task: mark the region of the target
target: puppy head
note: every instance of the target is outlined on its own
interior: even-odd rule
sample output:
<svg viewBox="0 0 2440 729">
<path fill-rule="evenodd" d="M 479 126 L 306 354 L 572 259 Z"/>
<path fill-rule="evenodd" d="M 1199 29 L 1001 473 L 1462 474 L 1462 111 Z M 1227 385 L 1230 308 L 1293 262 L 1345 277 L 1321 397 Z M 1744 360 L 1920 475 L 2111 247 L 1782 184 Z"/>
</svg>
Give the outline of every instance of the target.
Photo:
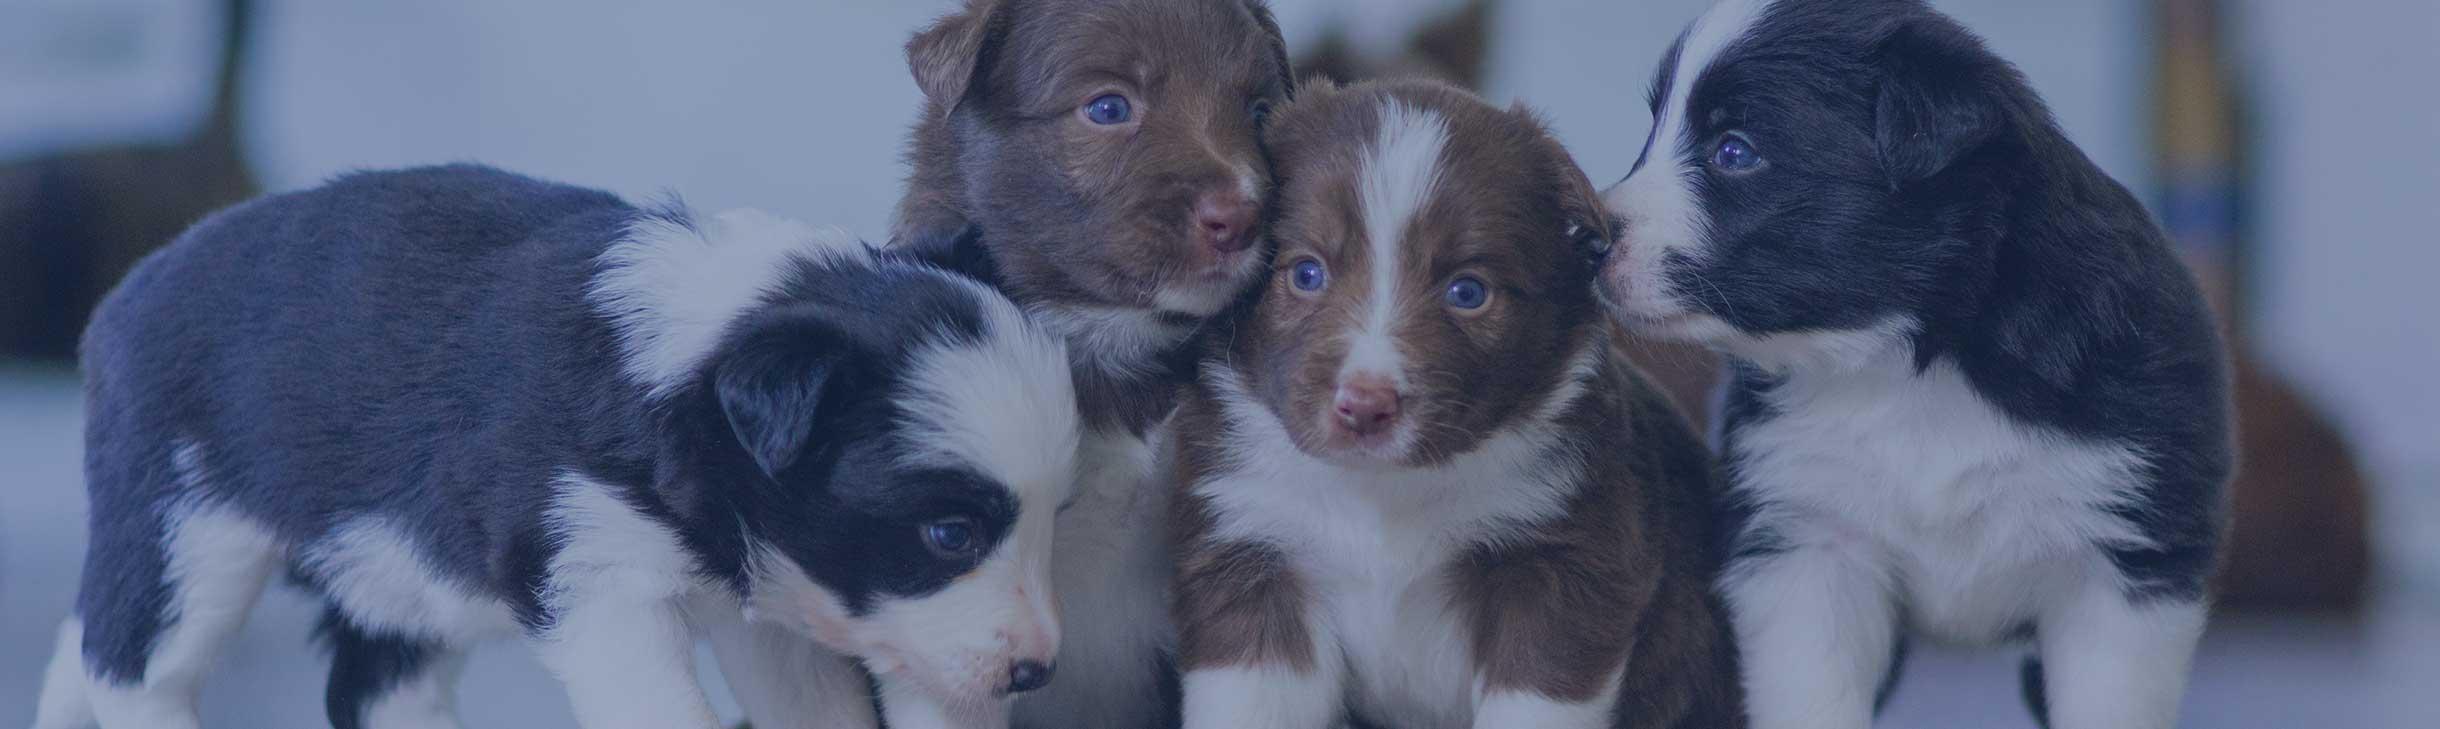
<svg viewBox="0 0 2440 729">
<path fill-rule="evenodd" d="M 772 305 L 741 317 L 708 369 L 708 388 L 734 452 L 728 469 L 748 534 L 748 604 L 756 618 L 786 624 L 843 653 L 858 656 L 876 673 L 908 678 L 952 706 L 989 712 L 1008 694 L 1037 688 L 1048 680 L 1061 637 L 1047 572 L 1054 514 L 1072 493 L 1079 428 L 1064 348 L 1003 298 L 976 282 L 918 265 L 884 262 L 802 267 L 780 283 Z"/>
<path fill-rule="evenodd" d="M 1628 326 L 1646 335 L 1698 341 L 1768 366 L 1849 361 L 1892 345 L 1950 299 L 1989 252 L 1965 241 L 1987 239 L 1997 220 L 1973 210 L 1999 180 L 1987 163 L 2007 126 L 2006 89 L 2023 87 L 2020 78 L 1963 29 L 1913 0 L 1806 2 L 1726 0 L 1693 24 L 1666 58 L 1651 87 L 1653 132 L 1629 177 L 1603 194 L 1623 233 L 1602 274 L 1600 293 L 1611 312 Z"/>
<path fill-rule="evenodd" d="M 1290 89 L 1284 44 L 1261 0 L 969 0 L 967 7 L 921 32 L 908 45 L 909 64 L 927 97 L 925 127 L 917 130 L 912 205 L 937 196 L 965 222 L 982 226 L 1004 283 L 1025 305 L 1154 312 L 1195 319 L 1215 314 L 1258 274 L 1261 212 L 1270 187 L 1270 169 L 1256 138 L 1270 107 L 1286 100 Z M 908 230 L 902 222 L 901 237 L 937 238 L 957 231 Z M 950 191 L 922 191 L 926 184 L 958 186 Z M 954 167 L 953 175 L 925 167 Z"/>
<path fill-rule="evenodd" d="M 1597 252 L 1609 233 L 1591 187 L 1565 151 L 1527 110 L 1496 110 L 1465 92 L 1434 83 L 1406 82 L 1334 89 L 1314 84 L 1277 114 L 1269 138 L 1282 181 L 1272 274 L 1250 316 L 1237 325 L 1230 366 L 1245 377 L 1246 392 L 1277 416 L 1300 450 L 1325 459 L 1410 467 L 1430 466 L 1473 449 L 1490 436 L 1538 417 L 1538 410 L 1573 379 L 1573 366 L 1600 328 L 1591 286 Z"/>
</svg>

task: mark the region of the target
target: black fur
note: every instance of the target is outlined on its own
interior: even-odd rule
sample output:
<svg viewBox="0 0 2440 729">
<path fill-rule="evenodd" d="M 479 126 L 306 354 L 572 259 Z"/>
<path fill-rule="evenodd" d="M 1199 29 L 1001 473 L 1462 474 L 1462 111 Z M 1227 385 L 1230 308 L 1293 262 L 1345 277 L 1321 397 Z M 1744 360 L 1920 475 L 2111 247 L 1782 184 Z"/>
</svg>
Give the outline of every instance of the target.
<svg viewBox="0 0 2440 729">
<path fill-rule="evenodd" d="M 883 599 L 930 594 L 967 570 L 922 545 L 919 525 L 946 516 L 972 517 L 986 558 L 1017 511 L 1009 488 L 968 469 L 914 469 L 896 460 L 899 375 L 926 346 L 969 347 L 987 332 L 978 287 L 903 254 L 820 264 L 793 260 L 771 292 L 737 319 L 692 378 L 658 401 L 623 372 L 619 331 L 586 297 L 605 248 L 647 218 L 692 226 L 678 210 L 641 210 L 610 195 L 467 165 L 348 175 L 313 190 L 261 199 L 212 216 L 140 265 L 100 309 L 85 338 L 92 538 L 79 605 L 89 670 L 116 682 L 137 680 L 169 614 L 163 564 L 173 505 L 202 497 L 268 528 L 292 560 L 351 519 L 376 515 L 412 539 L 428 567 L 472 593 L 504 601 L 530 631 L 553 621 L 541 592 L 557 544 L 542 522 L 562 473 L 578 472 L 676 534 L 710 579 L 747 591 L 747 537 L 775 546 L 861 615 Z M 429 646 L 395 636 L 367 634 L 335 610 L 325 624 L 336 657 L 329 701 L 343 728 L 365 702 L 423 663 Z M 193 442 L 206 476 L 198 494 L 176 482 L 172 450 Z"/>
<path fill-rule="evenodd" d="M 363 729 L 366 714 L 375 700 L 429 670 L 433 670 L 443 648 L 427 642 L 393 635 L 378 635 L 355 626 L 335 607 L 327 608 L 316 633 L 331 652 L 331 667 L 325 697 L 326 710 L 334 729 Z"/>
<path fill-rule="evenodd" d="M 1918 366 L 1953 360 L 1982 395 L 2011 417 L 2066 434 L 2128 445 L 2151 457 L 2146 488 L 2119 514 L 2160 547 L 2108 552 L 2139 598 L 2193 600 L 2204 594 L 2228 516 L 2225 488 L 2234 462 L 2224 351 L 2196 286 L 2141 203 L 2069 142 L 2022 75 L 1960 26 L 1916 0 L 1830 0 L 1779 4 L 1697 79 L 1686 136 L 1651 141 L 1644 156 L 1678 155 L 1697 166 L 1731 128 L 1750 138 L 1768 166 L 1762 175 L 1701 175 L 1696 190 L 1715 242 L 1708 261 L 1675 254 L 1665 264 L 1673 284 L 1697 308 L 1751 334 L 1858 328 L 1896 316 L 1922 323 L 1911 344 Z M 1740 425 L 1771 417 L 1757 395 L 1774 386 L 1758 369 L 1737 368 L 1725 411 L 1729 441 Z M 1673 50 L 1654 86 L 1655 103 L 1666 98 L 1678 55 Z M 1739 552 L 1772 551 L 1771 534 L 1745 534 Z"/>
</svg>

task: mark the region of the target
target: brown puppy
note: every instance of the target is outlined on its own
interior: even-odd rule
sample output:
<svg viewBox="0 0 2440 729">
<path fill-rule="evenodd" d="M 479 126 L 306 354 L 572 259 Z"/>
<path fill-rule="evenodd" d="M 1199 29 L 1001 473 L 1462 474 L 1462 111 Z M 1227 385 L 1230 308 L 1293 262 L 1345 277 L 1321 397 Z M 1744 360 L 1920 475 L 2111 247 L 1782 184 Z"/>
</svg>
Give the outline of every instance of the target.
<svg viewBox="0 0 2440 729">
<path fill-rule="evenodd" d="M 1500 111 L 1451 86 L 1409 82 L 1332 89 L 1310 84 L 1278 115 L 1268 136 L 1281 180 L 1273 277 L 1245 317 L 1221 335 L 1177 421 L 1176 592 L 1186 729 L 1319 729 L 1345 722 L 1410 729 L 1481 727 L 1722 727 L 1739 725 L 1734 657 L 1711 585 L 1719 563 L 1708 528 L 1713 481 L 1707 453 L 1671 406 L 1614 349 L 1591 289 L 1608 224 L 1585 177 L 1529 111 Z"/>
<path fill-rule="evenodd" d="M 967 272 L 993 282 L 1071 345 L 1080 408 L 1088 423 L 1078 495 L 1060 519 L 1051 570 L 1065 629 L 1054 682 L 1017 702 L 1018 724 L 1045 729 L 1138 729 L 1159 724 L 1167 713 L 1160 686 L 1172 633 L 1167 622 L 1166 489 L 1153 475 L 1149 432 L 1169 416 L 1191 360 L 1185 342 L 1206 320 L 1240 296 L 1261 272 L 1261 212 L 1272 181 L 1257 135 L 1270 106 L 1286 101 L 1290 88 L 1284 42 L 1260 0 L 969 0 L 963 9 L 919 33 L 908 45 L 909 64 L 927 99 L 908 150 L 913 169 L 895 233 L 901 245 L 941 248 Z"/>
</svg>

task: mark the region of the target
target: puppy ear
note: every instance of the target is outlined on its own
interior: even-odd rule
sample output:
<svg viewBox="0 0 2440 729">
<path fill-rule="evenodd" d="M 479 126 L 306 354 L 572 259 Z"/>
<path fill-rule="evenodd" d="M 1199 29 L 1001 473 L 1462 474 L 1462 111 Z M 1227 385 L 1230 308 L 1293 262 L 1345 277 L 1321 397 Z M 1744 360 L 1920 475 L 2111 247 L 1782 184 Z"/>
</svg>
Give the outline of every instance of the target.
<svg viewBox="0 0 2440 729">
<path fill-rule="evenodd" d="M 1280 74 L 1279 81 L 1287 97 L 1293 98 L 1296 91 L 1295 71 L 1289 56 L 1284 35 L 1272 11 L 1265 0 L 1244 0 L 1244 5 L 1251 14 L 1265 37 L 1263 42 L 1277 65 Z"/>
<path fill-rule="evenodd" d="M 1895 186 L 1931 178 L 1993 138 L 2003 126 L 2003 111 L 1997 104 L 1998 86 L 2007 82 L 2007 69 L 1992 67 L 1995 61 L 1978 40 L 1954 24 L 1941 20 L 1922 20 L 1903 24 L 1881 43 L 1877 56 L 1884 78 L 1876 104 L 1876 139 L 1882 163 Z"/>
<path fill-rule="evenodd" d="M 735 439 L 768 476 L 775 478 L 797 463 L 812 444 L 811 439 L 825 409 L 838 406 L 825 394 L 840 392 L 842 382 L 851 375 L 851 343 L 829 326 L 808 320 L 768 325 L 749 335 L 716 366 L 712 379 L 716 397 Z"/>
<path fill-rule="evenodd" d="M 1576 252 L 1596 262 L 1606 256 L 1614 243 L 1617 228 L 1599 193 L 1565 146 L 1556 139 L 1538 113 L 1522 101 L 1517 101 L 1506 112 L 1523 122 L 1539 136 L 1538 144 L 1545 159 L 1541 174 L 1553 184 L 1565 231 Z"/>
<path fill-rule="evenodd" d="M 995 286 L 1002 283 L 996 263 L 983 243 L 981 229 L 970 225 L 953 235 L 934 234 L 914 236 L 882 250 L 883 255 L 895 255 L 969 277 Z"/>
<path fill-rule="evenodd" d="M 912 38 L 906 45 L 907 62 L 918 85 L 927 99 L 945 115 L 956 108 L 981 70 L 978 63 L 992 29 L 1001 0 L 970 0 L 964 10 L 942 17 Z"/>
</svg>

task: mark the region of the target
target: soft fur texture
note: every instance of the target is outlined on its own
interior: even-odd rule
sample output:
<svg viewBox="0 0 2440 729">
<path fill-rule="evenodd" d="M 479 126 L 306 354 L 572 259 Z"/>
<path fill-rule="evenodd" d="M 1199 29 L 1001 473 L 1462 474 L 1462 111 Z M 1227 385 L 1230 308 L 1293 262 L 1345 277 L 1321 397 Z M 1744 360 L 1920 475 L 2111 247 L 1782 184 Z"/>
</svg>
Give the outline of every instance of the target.
<svg viewBox="0 0 2440 729">
<path fill-rule="evenodd" d="M 1633 174 L 1605 195 L 1627 231 L 1604 272 L 1602 294 L 1617 318 L 1645 334 L 1705 342 L 1735 361 L 1721 420 L 1722 452 L 1733 483 L 1732 559 L 1724 586 L 1737 619 L 1753 718 L 1758 727 L 1864 727 L 1909 635 L 1967 643 L 2031 641 L 2042 663 L 2027 671 L 2029 696 L 2059 729 L 2172 726 L 2227 521 L 2225 488 L 2234 462 L 2223 350 L 2196 288 L 2141 205 L 2066 139 L 2022 77 L 1963 28 L 1916 0 L 1727 0 L 1696 22 L 1666 59 L 1652 86 L 1654 132 Z"/>
<path fill-rule="evenodd" d="M 1284 44 L 1266 6 L 1258 0 L 968 0 L 963 8 L 918 33 L 907 46 L 910 70 L 926 97 L 907 151 L 913 169 L 898 213 L 897 244 L 934 252 L 1002 289 L 1075 351 L 1074 381 L 1088 426 L 1079 495 L 1061 518 L 1053 579 L 1068 620 L 1058 682 L 1019 701 L 1019 724 L 1043 729 L 1134 729 L 1162 724 L 1168 715 L 1167 563 L 1161 548 L 1167 495 L 1154 479 L 1155 444 L 1191 371 L 1190 339 L 1262 273 L 1260 209 L 1270 195 L 1272 173 L 1256 136 L 1270 107 L 1287 101 L 1291 85 Z M 1127 99 L 1133 114 L 1120 124 L 1098 124 L 1086 112 L 1096 99 L 1112 95 Z"/>
<path fill-rule="evenodd" d="M 698 219 L 679 207 L 641 210 L 608 196 L 475 166 L 350 175 L 317 189 L 259 200 L 211 217 L 141 265 L 101 308 L 85 339 L 92 539 L 76 616 L 66 624 L 38 728 L 74 729 L 90 711 L 105 729 L 191 729 L 195 687 L 270 575 L 282 571 L 329 602 L 321 630 L 334 655 L 327 704 L 341 729 L 455 726 L 448 685 L 470 641 L 521 635 L 567 685 L 579 722 L 590 729 L 708 727 L 714 722 L 691 665 L 696 637 L 709 637 L 761 727 L 874 725 L 862 666 L 877 676 L 894 727 L 1001 724 L 1016 663 L 1050 663 L 1060 635 L 1046 580 L 1053 512 L 1071 495 L 1080 428 L 1062 345 L 987 287 L 901 254 L 876 253 L 852 239 L 745 211 Z M 925 537 L 946 519 L 971 529 L 964 550 Z"/>
<path fill-rule="evenodd" d="M 1337 88 L 1310 86 L 1280 114 L 1269 136 L 1282 178 L 1274 277 L 1213 340 L 1198 383 L 1176 423 L 1174 535 L 1185 729 L 1321 729 L 1346 724 L 1421 729 L 1469 727 L 1738 727 L 1735 668 L 1725 615 L 1710 589 L 1719 564 L 1707 517 L 1715 485 L 1705 451 L 1672 407 L 1614 351 L 1590 286 L 1609 227 L 1588 181 L 1530 112 L 1497 110 L 1450 86 L 1412 82 Z M 1485 295 L 1476 307 L 1449 301 L 1478 281 Z"/>
</svg>

